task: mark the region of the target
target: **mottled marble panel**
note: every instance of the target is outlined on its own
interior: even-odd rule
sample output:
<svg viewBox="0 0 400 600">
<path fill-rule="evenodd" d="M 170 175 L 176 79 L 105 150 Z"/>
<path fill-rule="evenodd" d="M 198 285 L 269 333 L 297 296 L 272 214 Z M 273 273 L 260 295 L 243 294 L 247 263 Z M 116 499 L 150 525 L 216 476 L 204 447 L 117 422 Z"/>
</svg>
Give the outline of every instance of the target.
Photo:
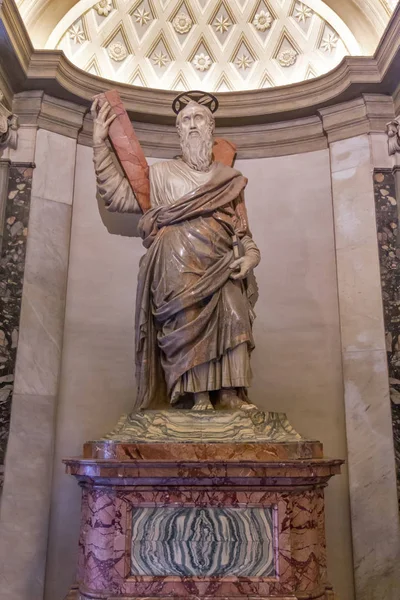
<svg viewBox="0 0 400 600">
<path fill-rule="evenodd" d="M 32 168 L 27 166 L 11 165 L 5 216 L 4 234 L 0 262 L 0 464 L 4 461 L 9 429 L 17 347 L 19 334 L 19 325 L 24 272 L 31 193 L 32 173 Z"/>
<path fill-rule="evenodd" d="M 375 170 L 374 178 L 375 205 L 378 239 L 381 279 L 386 341 L 386 346 L 390 384 L 390 391 L 397 474 L 398 495 L 400 501 L 400 240 L 398 206 L 396 195 L 395 178 L 392 170 Z"/>
<path fill-rule="evenodd" d="M 46 200 L 32 195 L 29 225 L 29 236 L 26 260 L 23 298 L 21 314 L 19 345 L 15 377 L 15 389 L 16 393 L 52 395 L 57 395 L 63 331 L 71 215 L 71 207 L 61 203 Z"/>
<path fill-rule="evenodd" d="M 132 511 L 131 575 L 167 576 L 218 576 L 231 575 L 247 577 L 267 577 L 275 575 L 273 544 L 273 520 L 271 508 L 222 508 L 188 507 L 148 508 L 136 507 Z"/>
</svg>

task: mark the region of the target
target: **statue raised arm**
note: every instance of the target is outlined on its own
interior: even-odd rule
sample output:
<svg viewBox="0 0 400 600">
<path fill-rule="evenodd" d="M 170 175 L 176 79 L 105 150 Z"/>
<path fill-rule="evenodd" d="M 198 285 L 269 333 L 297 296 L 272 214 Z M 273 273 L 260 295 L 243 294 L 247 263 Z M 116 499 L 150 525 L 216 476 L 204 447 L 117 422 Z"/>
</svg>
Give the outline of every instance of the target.
<svg viewBox="0 0 400 600">
<path fill-rule="evenodd" d="M 112 91 L 96 96 L 91 108 L 91 112 L 93 119 L 93 137 L 94 159 L 98 181 L 99 195 L 105 202 L 107 208 L 112 212 L 144 212 L 150 208 L 150 193 L 149 170 L 148 163 L 117 91 Z M 109 137 L 125 176 L 124 178 L 115 166 L 110 152 L 106 144 L 107 137 Z"/>
<path fill-rule="evenodd" d="M 212 410 L 217 403 L 224 408 L 255 409 L 246 396 L 251 382 L 250 353 L 254 346 L 252 333 L 254 286 L 250 282 L 252 271 L 261 258 L 249 229 L 243 194 L 247 181 L 238 171 L 213 158 L 214 117 L 208 107 L 191 101 L 178 113 L 177 126 L 182 152 L 182 158 L 156 163 L 149 168 L 150 205 L 139 222 L 139 231 L 147 251 L 140 264 L 136 302 L 135 338 L 137 393 L 136 408 L 163 408 L 189 401 L 196 410 Z M 94 159 L 99 193 L 109 210 L 121 212 L 140 212 L 139 202 L 128 181 L 119 171 L 105 142 L 108 127 L 115 122 L 106 103 L 98 111 L 94 102 Z"/>
</svg>

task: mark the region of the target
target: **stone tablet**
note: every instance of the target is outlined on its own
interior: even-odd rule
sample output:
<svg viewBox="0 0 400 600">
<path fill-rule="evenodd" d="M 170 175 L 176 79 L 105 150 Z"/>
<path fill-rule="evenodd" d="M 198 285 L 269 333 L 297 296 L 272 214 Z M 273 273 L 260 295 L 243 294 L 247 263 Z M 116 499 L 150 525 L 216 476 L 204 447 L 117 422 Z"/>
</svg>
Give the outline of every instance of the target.
<svg viewBox="0 0 400 600">
<path fill-rule="evenodd" d="M 226 140 L 222 138 L 214 138 L 213 153 L 214 160 L 219 162 L 227 166 L 232 166 L 236 155 L 237 149 L 235 144 Z"/>
<path fill-rule="evenodd" d="M 110 90 L 99 96 L 101 106 L 104 102 L 103 98 L 110 104 L 112 113 L 116 114 L 117 118 L 111 123 L 109 130 L 109 138 L 123 170 L 128 180 L 140 207 L 145 213 L 150 207 L 150 194 L 149 167 L 146 159 L 128 115 L 124 107 L 118 91 L 114 90 Z"/>
</svg>

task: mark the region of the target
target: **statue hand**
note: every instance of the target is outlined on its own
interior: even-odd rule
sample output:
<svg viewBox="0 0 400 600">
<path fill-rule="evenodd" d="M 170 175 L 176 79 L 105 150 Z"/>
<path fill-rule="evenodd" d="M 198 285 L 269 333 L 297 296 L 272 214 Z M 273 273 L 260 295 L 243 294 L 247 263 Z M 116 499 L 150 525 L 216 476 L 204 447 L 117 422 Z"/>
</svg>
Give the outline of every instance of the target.
<svg viewBox="0 0 400 600">
<path fill-rule="evenodd" d="M 108 135 L 109 126 L 113 122 L 117 115 L 114 114 L 108 117 L 111 107 L 109 103 L 105 102 L 103 106 L 98 111 L 99 98 L 96 96 L 91 107 L 91 112 L 93 120 L 93 142 L 95 146 L 105 141 Z"/>
<path fill-rule="evenodd" d="M 244 278 L 248 275 L 249 271 L 253 269 L 257 265 L 257 261 L 250 255 L 246 255 L 242 257 L 233 261 L 229 266 L 229 268 L 235 271 L 229 276 L 235 280 Z"/>
</svg>

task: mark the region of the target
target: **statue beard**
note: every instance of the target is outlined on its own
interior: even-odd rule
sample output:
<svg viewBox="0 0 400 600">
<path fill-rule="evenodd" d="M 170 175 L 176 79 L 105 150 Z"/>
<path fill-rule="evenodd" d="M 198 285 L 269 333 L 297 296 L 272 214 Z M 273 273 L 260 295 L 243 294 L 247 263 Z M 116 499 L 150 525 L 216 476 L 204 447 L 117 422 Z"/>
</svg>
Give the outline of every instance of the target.
<svg viewBox="0 0 400 600">
<path fill-rule="evenodd" d="M 211 165 L 213 144 L 212 134 L 207 130 L 203 131 L 197 129 L 195 133 L 189 131 L 181 137 L 181 147 L 183 160 L 192 168 L 198 171 L 207 171 Z"/>
</svg>

